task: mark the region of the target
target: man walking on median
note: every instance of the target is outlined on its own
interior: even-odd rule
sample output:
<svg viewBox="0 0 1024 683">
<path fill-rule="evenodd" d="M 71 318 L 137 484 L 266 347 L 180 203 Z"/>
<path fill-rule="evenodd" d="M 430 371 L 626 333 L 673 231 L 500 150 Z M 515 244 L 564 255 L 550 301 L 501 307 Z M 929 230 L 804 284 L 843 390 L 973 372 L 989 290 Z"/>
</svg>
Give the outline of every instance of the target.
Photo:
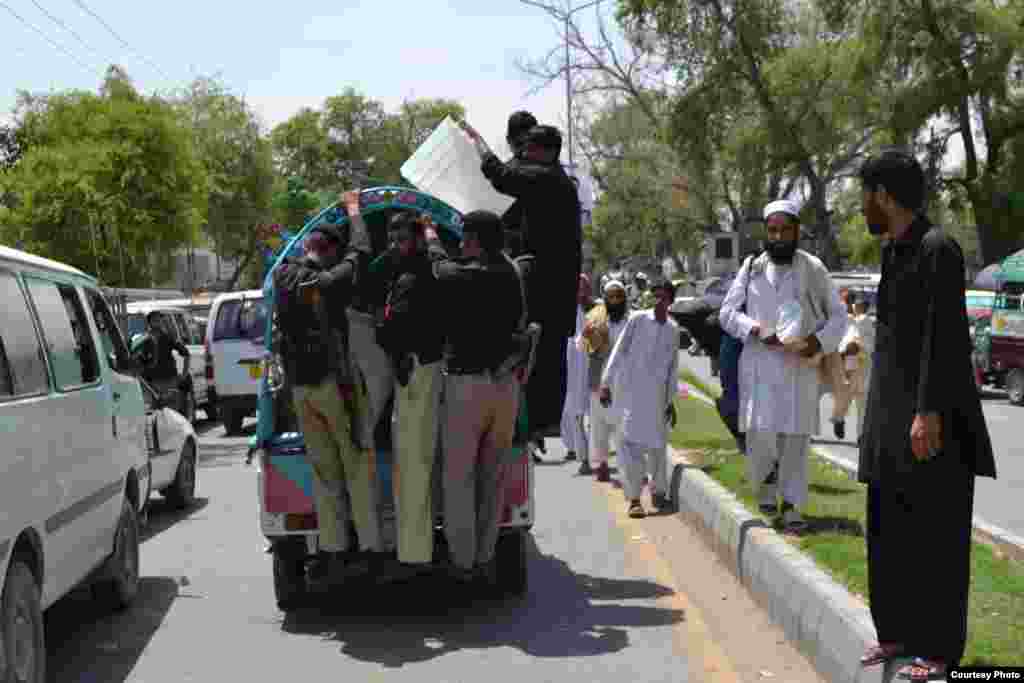
<svg viewBox="0 0 1024 683">
<path fill-rule="evenodd" d="M 652 502 L 659 511 L 668 509 L 667 452 L 668 429 L 675 426 L 676 416 L 674 402 L 678 381 L 679 327 L 667 314 L 675 296 L 675 287 L 669 281 L 661 281 L 653 289 L 656 303 L 653 310 L 639 311 L 632 314 L 613 348 L 603 375 L 600 396 L 601 403 L 607 407 L 618 401 L 622 402 L 622 437 L 617 456 L 625 471 L 625 491 L 630 517 L 641 518 L 647 514 L 640 500 L 644 476 L 649 473 L 652 479 Z M 621 396 L 613 395 L 612 386 L 621 386 Z"/>
<path fill-rule="evenodd" d="M 888 151 L 864 164 L 860 173 L 863 189 L 862 208 L 870 233 L 891 238 L 883 252 L 878 299 L 875 350 L 858 471 L 860 481 L 868 484 L 867 531 L 869 602 L 879 642 L 861 658 L 867 667 L 902 655 L 916 658 L 898 673 L 914 681 L 940 677 L 963 657 L 966 640 L 973 502 L 976 476 L 996 477 L 993 450 L 972 373 L 970 340 L 965 302 L 965 265 L 960 245 L 924 215 L 925 176 L 916 159 L 899 151 Z"/>
<path fill-rule="evenodd" d="M 739 431 L 746 433 L 749 479 L 757 495 L 762 514 L 777 515 L 779 492 L 782 498 L 781 519 L 788 532 L 799 533 L 806 525 L 798 509 L 807 504 L 807 460 L 810 435 L 817 432 L 820 420 L 820 386 L 817 368 L 808 361 L 818 353 L 835 353 L 848 325 L 848 314 L 824 265 L 816 257 L 797 248 L 800 234 L 799 205 L 789 199 L 769 203 L 764 212 L 768 238 L 765 253 L 743 264 L 719 311 L 723 330 L 745 343 L 739 362 Z"/>
</svg>

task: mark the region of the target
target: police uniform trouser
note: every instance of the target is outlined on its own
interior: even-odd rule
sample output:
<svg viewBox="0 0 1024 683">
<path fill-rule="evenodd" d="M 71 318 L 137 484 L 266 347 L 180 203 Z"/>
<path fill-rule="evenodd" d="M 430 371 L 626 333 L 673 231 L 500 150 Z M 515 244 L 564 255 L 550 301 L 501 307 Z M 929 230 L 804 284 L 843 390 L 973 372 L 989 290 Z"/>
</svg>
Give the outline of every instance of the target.
<svg viewBox="0 0 1024 683">
<path fill-rule="evenodd" d="M 340 492 L 346 486 L 351 505 L 351 511 L 362 550 L 379 550 L 379 531 L 375 491 L 375 460 L 354 446 L 351 439 L 351 415 L 339 389 L 335 375 L 330 374 L 317 386 L 295 386 L 293 390 L 294 404 L 303 432 L 307 450 L 315 474 L 321 485 L 316 487 L 315 503 L 318 517 L 321 549 L 330 552 L 346 551 L 345 530 L 338 521 L 345 518 L 339 507 L 345 503 Z"/>
<path fill-rule="evenodd" d="M 398 560 L 407 563 L 429 563 L 433 557 L 433 528 L 432 475 L 439 429 L 439 408 L 443 377 L 441 361 L 420 366 L 417 359 L 407 386 L 396 385 L 394 413 L 394 451 L 393 486 L 395 505 Z"/>
<path fill-rule="evenodd" d="M 359 431 L 358 438 L 364 449 L 375 451 L 374 431 L 386 407 L 395 385 L 394 373 L 390 358 L 376 342 L 376 329 L 373 316 L 350 308 L 346 310 L 349 322 L 349 345 L 353 368 L 357 376 L 357 380 L 364 388 L 365 401 L 358 417 Z"/>
<path fill-rule="evenodd" d="M 504 467 L 501 463 L 505 453 L 512 445 L 519 402 L 519 382 L 512 376 L 496 382 L 489 373 L 468 375 L 448 375 L 445 380 L 444 465 L 444 505 L 445 529 L 452 561 L 456 566 L 465 569 L 490 561 L 494 555 L 503 504 Z"/>
</svg>

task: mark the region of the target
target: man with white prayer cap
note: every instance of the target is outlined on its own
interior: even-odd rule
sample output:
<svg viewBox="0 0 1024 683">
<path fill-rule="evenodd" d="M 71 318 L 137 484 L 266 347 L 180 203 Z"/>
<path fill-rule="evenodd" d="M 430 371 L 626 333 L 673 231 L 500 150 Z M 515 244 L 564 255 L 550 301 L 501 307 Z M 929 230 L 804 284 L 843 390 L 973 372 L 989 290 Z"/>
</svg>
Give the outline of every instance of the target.
<svg viewBox="0 0 1024 683">
<path fill-rule="evenodd" d="M 721 307 L 720 320 L 724 331 L 745 343 L 739 362 L 739 430 L 746 433 L 749 477 L 756 491 L 762 513 L 773 516 L 780 513 L 787 532 L 799 533 L 807 527 L 798 510 L 807 503 L 807 451 L 811 434 L 817 433 L 820 422 L 820 388 L 817 367 L 810 361 L 817 353 L 835 353 L 848 328 L 848 314 L 825 266 L 817 257 L 797 248 L 800 235 L 799 203 L 785 199 L 769 203 L 763 212 L 768 234 L 764 253 L 742 266 Z M 781 493 L 782 507 L 777 504 Z"/>
</svg>

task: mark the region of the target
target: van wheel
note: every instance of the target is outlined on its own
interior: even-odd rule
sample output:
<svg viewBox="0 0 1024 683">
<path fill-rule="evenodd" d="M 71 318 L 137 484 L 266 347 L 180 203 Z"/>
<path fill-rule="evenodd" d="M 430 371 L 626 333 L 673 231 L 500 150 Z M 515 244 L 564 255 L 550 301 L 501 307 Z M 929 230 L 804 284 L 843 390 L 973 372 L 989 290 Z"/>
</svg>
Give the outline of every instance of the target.
<svg viewBox="0 0 1024 683">
<path fill-rule="evenodd" d="M 290 537 L 279 540 L 273 544 L 273 575 L 276 604 L 283 611 L 288 611 L 301 606 L 307 594 L 307 587 L 304 562 L 306 555 L 305 539 L 301 537 Z"/>
<path fill-rule="evenodd" d="M 239 409 L 226 407 L 221 411 L 223 414 L 223 421 L 227 435 L 235 436 L 241 434 L 243 421 L 245 416 L 243 412 Z"/>
<path fill-rule="evenodd" d="M 184 396 L 182 400 L 183 406 L 183 412 L 182 414 L 190 424 L 195 424 L 196 420 L 196 404 L 194 392 L 188 391 Z"/>
<path fill-rule="evenodd" d="M 184 509 L 192 505 L 195 499 L 196 473 L 196 449 L 194 443 L 190 440 L 183 445 L 181 455 L 174 481 L 165 491 L 165 497 L 175 508 Z"/>
<path fill-rule="evenodd" d="M 518 596 L 525 594 L 528 581 L 526 531 L 517 530 L 501 534 L 497 543 L 495 557 L 495 568 L 497 572 L 496 589 L 503 594 Z"/>
<path fill-rule="evenodd" d="M 22 683 L 46 683 L 45 671 L 46 659 L 44 625 L 39 590 L 32 573 L 23 559 L 16 556 L 8 568 L 0 606 L 0 681 Z"/>
<path fill-rule="evenodd" d="M 1007 374 L 1005 382 L 1009 400 L 1013 405 L 1024 405 L 1024 370 L 1018 368 L 1014 368 Z"/>
<path fill-rule="evenodd" d="M 107 561 L 106 573 L 108 577 L 93 586 L 94 595 L 98 600 L 108 603 L 114 610 L 121 610 L 129 606 L 136 598 L 139 588 L 139 533 L 136 512 L 130 500 L 125 497 L 115 539 L 115 551 Z"/>
</svg>

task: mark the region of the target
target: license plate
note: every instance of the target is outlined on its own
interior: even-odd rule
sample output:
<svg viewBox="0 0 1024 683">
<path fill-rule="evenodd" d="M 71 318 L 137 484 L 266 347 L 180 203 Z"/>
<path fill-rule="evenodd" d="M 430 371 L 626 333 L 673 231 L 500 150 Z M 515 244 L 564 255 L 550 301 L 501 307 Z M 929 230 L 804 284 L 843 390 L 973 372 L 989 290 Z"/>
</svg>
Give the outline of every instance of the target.
<svg viewBox="0 0 1024 683">
<path fill-rule="evenodd" d="M 260 379 L 262 375 L 262 363 L 253 363 L 248 366 L 249 375 L 251 379 Z"/>
</svg>

